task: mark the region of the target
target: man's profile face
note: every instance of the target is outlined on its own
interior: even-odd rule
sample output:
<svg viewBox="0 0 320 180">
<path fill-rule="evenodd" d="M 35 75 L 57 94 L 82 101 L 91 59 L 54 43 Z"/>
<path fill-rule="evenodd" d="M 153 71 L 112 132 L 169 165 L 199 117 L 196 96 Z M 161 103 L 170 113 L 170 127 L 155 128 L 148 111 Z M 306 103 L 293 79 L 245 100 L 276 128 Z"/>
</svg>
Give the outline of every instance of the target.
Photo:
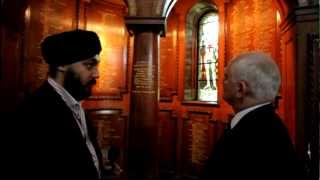
<svg viewBox="0 0 320 180">
<path fill-rule="evenodd" d="M 236 99 L 236 84 L 233 80 L 231 70 L 231 65 L 228 65 L 226 69 L 225 70 L 224 74 L 223 87 L 223 99 L 231 105 L 235 103 L 234 102 Z"/>
<path fill-rule="evenodd" d="M 92 58 L 91 59 L 87 59 L 76 63 L 71 64 L 66 72 L 65 77 L 65 81 L 64 86 L 67 91 L 77 100 L 82 100 L 88 97 L 92 94 L 92 87 L 96 84 L 96 80 L 99 76 L 98 66 L 98 62 L 96 59 Z"/>
</svg>

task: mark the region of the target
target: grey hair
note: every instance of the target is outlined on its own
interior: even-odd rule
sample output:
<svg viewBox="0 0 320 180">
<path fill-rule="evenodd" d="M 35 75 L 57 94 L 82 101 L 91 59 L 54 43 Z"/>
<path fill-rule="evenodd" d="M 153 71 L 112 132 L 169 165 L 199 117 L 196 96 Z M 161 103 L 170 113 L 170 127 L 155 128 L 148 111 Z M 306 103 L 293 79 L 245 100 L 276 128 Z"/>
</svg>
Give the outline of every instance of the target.
<svg viewBox="0 0 320 180">
<path fill-rule="evenodd" d="M 231 66 L 232 78 L 235 81 L 240 81 L 242 80 L 247 82 L 250 88 L 253 97 L 260 101 L 270 101 L 274 100 L 278 93 L 281 81 L 281 76 L 277 65 L 273 59 L 268 55 L 261 52 L 247 52 L 249 53 L 244 53 L 238 56 L 231 62 Z"/>
</svg>

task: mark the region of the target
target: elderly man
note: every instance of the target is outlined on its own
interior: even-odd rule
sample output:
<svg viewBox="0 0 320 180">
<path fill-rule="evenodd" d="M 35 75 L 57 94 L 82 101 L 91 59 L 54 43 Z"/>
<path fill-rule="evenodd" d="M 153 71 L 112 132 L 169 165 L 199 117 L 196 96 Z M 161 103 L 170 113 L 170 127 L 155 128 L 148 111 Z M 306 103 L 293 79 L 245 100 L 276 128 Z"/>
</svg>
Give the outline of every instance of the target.
<svg viewBox="0 0 320 180">
<path fill-rule="evenodd" d="M 237 179 L 252 180 L 277 180 L 289 180 L 301 178 L 301 169 L 299 169 L 297 160 L 292 143 L 286 128 L 279 117 L 274 110 L 273 103 L 278 93 L 281 79 L 278 67 L 272 58 L 265 54 L 258 52 L 248 52 L 240 55 L 232 60 L 225 70 L 225 75 L 223 83 L 224 91 L 223 97 L 233 108 L 235 115 L 231 121 L 231 129 L 226 131 L 216 145 L 206 167 L 203 179 L 222 180 L 233 180 Z"/>
</svg>

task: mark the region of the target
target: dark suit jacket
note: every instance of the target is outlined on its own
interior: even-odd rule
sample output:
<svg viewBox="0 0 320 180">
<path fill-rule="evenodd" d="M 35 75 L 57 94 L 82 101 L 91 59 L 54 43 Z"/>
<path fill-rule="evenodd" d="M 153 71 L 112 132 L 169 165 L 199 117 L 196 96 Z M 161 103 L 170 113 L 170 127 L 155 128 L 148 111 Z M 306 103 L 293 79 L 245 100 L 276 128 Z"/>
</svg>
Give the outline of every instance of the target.
<svg viewBox="0 0 320 180">
<path fill-rule="evenodd" d="M 232 130 L 226 131 L 215 146 L 212 154 L 207 163 L 205 170 L 203 179 L 222 180 L 233 180 L 237 179 L 250 180 L 288 180 L 301 179 L 302 174 L 289 136 L 285 127 L 271 105 L 265 105 L 254 110 L 245 115 Z"/>
<path fill-rule="evenodd" d="M 16 147 L 18 154 L 18 161 L 17 166 L 19 166 L 19 176 L 29 179 L 35 179 L 78 180 L 95 180 L 99 179 L 89 151 L 82 136 L 79 128 L 75 120 L 71 111 L 49 83 L 45 82 L 37 91 L 22 104 L 17 113 L 19 132 L 18 140 L 19 147 Z M 88 122 L 88 127 L 89 135 L 96 149 L 98 157 L 101 159 L 101 155 L 97 145 L 96 137 L 92 127 Z"/>
</svg>

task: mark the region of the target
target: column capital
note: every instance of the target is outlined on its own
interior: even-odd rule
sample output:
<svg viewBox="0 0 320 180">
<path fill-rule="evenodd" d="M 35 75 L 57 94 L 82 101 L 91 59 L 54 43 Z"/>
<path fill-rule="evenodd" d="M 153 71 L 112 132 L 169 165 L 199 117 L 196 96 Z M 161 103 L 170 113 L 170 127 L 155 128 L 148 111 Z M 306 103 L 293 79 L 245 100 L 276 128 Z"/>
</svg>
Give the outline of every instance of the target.
<svg viewBox="0 0 320 180">
<path fill-rule="evenodd" d="M 132 16 L 128 16 L 126 17 L 125 18 L 125 22 L 130 34 L 131 35 L 135 34 L 133 33 L 145 32 L 149 31 L 156 32 L 160 34 L 160 36 L 164 37 L 165 36 L 166 28 L 166 18 L 164 17 L 148 17 Z"/>
</svg>

